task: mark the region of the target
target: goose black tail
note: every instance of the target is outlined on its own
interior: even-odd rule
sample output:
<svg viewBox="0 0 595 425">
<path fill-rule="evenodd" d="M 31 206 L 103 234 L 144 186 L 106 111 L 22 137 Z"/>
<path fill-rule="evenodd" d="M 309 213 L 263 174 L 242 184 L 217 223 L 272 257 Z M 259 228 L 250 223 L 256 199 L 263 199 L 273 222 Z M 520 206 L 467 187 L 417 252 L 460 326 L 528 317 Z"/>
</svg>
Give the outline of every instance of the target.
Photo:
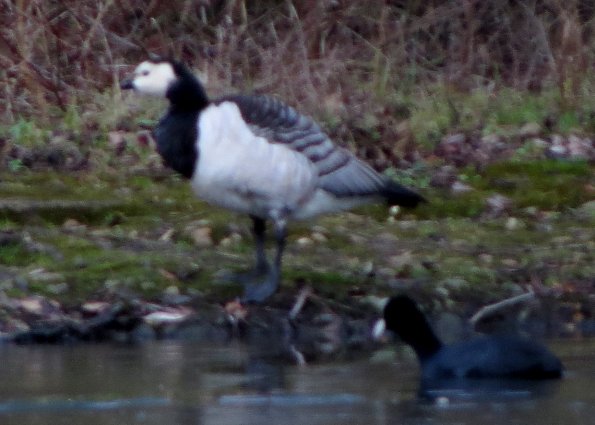
<svg viewBox="0 0 595 425">
<path fill-rule="evenodd" d="M 421 203 L 427 202 L 425 198 L 419 194 L 393 181 L 388 181 L 387 183 L 381 192 L 381 195 L 385 198 L 388 205 L 397 205 L 412 209 Z"/>
</svg>

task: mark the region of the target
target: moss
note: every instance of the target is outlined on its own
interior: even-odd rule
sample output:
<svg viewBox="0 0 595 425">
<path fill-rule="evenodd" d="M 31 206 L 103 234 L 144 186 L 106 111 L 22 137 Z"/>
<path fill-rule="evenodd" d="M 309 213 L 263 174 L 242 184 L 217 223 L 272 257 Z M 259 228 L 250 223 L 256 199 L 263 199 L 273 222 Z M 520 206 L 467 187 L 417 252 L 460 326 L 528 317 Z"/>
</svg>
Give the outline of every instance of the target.
<svg viewBox="0 0 595 425">
<path fill-rule="evenodd" d="M 586 186 L 592 178 L 592 168 L 585 161 L 536 161 L 528 162 L 520 161 L 495 164 L 488 166 L 485 171 L 479 184 L 479 188 L 497 187 L 499 191 L 509 196 L 515 201 L 515 205 L 520 208 L 531 206 L 549 210 L 557 210 L 577 206 L 588 201 L 591 197 L 587 191 Z"/>
<path fill-rule="evenodd" d="M 32 252 L 24 247 L 21 243 L 10 243 L 8 244 L 2 244 L 0 251 L 0 264 L 21 267 L 29 266 L 32 264 L 48 264 L 52 262 L 52 258 L 45 254 L 37 252 Z"/>
<path fill-rule="evenodd" d="M 346 297 L 354 287 L 370 291 L 391 292 L 387 278 L 432 288 L 443 286 L 450 294 L 463 294 L 471 291 L 510 292 L 534 278 L 552 286 L 588 278 L 594 274 L 593 246 L 588 243 L 593 234 L 588 221 L 577 221 L 570 207 L 580 204 L 586 195 L 585 187 L 591 176 L 591 166 L 587 163 L 546 161 L 495 164 L 482 170 L 463 169 L 460 175 L 476 190 L 457 197 L 425 187 L 424 193 L 431 202 L 413 211 L 401 210 L 391 223 L 385 205 L 368 206 L 349 213 L 331 215 L 309 222 L 291 223 L 287 253 L 284 259 L 283 286 L 288 289 L 307 282 L 327 296 Z M 218 281 L 217 277 L 222 270 L 246 270 L 254 259 L 250 219 L 211 207 L 195 199 L 186 182 L 170 176 L 154 177 L 146 175 L 64 175 L 53 173 L 24 172 L 22 176 L 7 174 L 0 184 L 0 198 L 86 200 L 116 202 L 92 211 L 63 208 L 42 212 L 34 219 L 30 211 L 3 218 L 0 229 L 12 232 L 27 232 L 33 242 L 49 249 L 36 250 L 19 242 L 5 244 L 0 251 L 0 261 L 29 281 L 29 290 L 36 293 L 51 293 L 48 283 L 28 277 L 31 270 L 42 269 L 62 277 L 69 290 L 60 299 L 77 300 L 115 289 L 130 291 L 146 297 L 158 297 L 167 286 L 176 285 L 183 291 L 203 293 L 216 300 L 238 296 L 241 286 Z M 526 224 L 512 231 L 506 229 L 506 218 L 483 219 L 484 199 L 495 191 L 514 198 L 514 209 L 511 213 Z M 242 233 L 243 239 L 236 244 L 197 249 L 184 230 L 197 220 L 205 220 L 216 243 L 233 231 Z M 560 211 L 543 223 L 523 211 L 524 205 Z M 313 226 L 321 226 L 327 240 L 303 247 L 295 242 L 302 236 L 311 237 Z M 72 228 L 62 225 L 69 218 L 76 218 L 83 226 Z M 368 262 L 383 273 L 368 275 L 365 271 Z M 159 241 L 160 237 L 173 228 L 169 241 Z M 550 226 L 543 232 L 540 226 Z"/>
<path fill-rule="evenodd" d="M 417 217 L 426 218 L 465 217 L 477 217 L 486 211 L 486 199 L 496 193 L 510 197 L 513 202 L 511 213 L 520 213 L 525 207 L 534 207 L 540 210 L 557 211 L 578 207 L 592 198 L 588 188 L 592 181 L 593 167 L 584 161 L 515 161 L 492 164 L 480 171 L 470 168 L 464 169 L 458 176 L 473 188 L 471 192 L 455 195 L 441 191 L 430 191 L 426 196 L 431 202 L 421 206 L 412 213 Z"/>
<path fill-rule="evenodd" d="M 446 193 L 438 192 L 428 197 L 432 200 L 429 204 L 421 206 L 419 210 L 415 213 L 422 218 L 468 217 L 477 217 L 485 210 L 485 193 L 478 191 L 473 191 L 468 193 L 454 196 Z"/>
<path fill-rule="evenodd" d="M 340 298 L 345 296 L 349 290 L 358 285 L 364 283 L 361 279 L 356 279 L 351 275 L 334 271 L 323 272 L 304 269 L 297 269 L 289 267 L 284 270 L 283 282 L 282 285 L 286 288 L 308 285 L 315 289 L 317 293 L 322 294 L 327 297 L 334 298 Z"/>
</svg>

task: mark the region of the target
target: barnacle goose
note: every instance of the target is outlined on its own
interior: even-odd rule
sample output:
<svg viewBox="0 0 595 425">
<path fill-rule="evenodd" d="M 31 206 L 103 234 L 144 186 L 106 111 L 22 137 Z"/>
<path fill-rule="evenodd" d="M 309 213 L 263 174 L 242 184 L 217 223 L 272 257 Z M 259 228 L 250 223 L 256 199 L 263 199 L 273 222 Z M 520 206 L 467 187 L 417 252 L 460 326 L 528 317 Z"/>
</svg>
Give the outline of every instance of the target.
<svg viewBox="0 0 595 425">
<path fill-rule="evenodd" d="M 423 200 L 422 196 L 386 178 L 343 148 L 336 146 L 314 121 L 274 98 L 256 95 L 235 95 L 209 100 L 202 85 L 186 66 L 175 60 L 154 58 L 138 65 L 132 78 L 121 82 L 121 88 L 169 99 L 170 105 L 154 131 L 158 151 L 165 163 L 190 181 L 196 195 L 209 203 L 238 212 L 249 214 L 252 220 L 256 249 L 256 263 L 254 271 L 244 277 L 244 301 L 262 302 L 275 292 L 279 286 L 282 254 L 285 246 L 287 221 L 291 219 L 306 219 L 320 214 L 340 211 L 368 202 L 385 199 L 388 204 L 414 207 Z M 265 253 L 265 220 L 273 221 L 277 247 L 272 266 L 268 263 Z"/>
</svg>

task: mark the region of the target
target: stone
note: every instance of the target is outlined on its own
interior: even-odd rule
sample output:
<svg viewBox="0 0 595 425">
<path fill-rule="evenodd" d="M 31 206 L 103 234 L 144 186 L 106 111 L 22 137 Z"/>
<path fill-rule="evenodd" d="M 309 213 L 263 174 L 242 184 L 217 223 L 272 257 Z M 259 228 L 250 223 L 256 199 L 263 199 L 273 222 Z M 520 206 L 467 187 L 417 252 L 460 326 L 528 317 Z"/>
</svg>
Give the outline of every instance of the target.
<svg viewBox="0 0 595 425">
<path fill-rule="evenodd" d="M 189 312 L 180 310 L 181 311 L 156 311 L 143 316 L 143 321 L 151 326 L 156 327 L 161 326 L 167 324 L 179 323 L 183 321 L 189 317 Z"/>
<path fill-rule="evenodd" d="M 517 260 L 512 258 L 505 258 L 501 260 L 501 264 L 507 267 L 512 268 L 517 268 L 519 264 Z"/>
<path fill-rule="evenodd" d="M 218 244 L 222 247 L 226 247 L 237 246 L 242 240 L 242 235 L 236 232 L 232 232 L 230 235 L 222 239 Z"/>
<path fill-rule="evenodd" d="M 213 241 L 211 235 L 212 231 L 210 227 L 197 227 L 190 231 L 190 236 L 195 246 L 199 248 L 207 248 L 213 246 Z"/>
<path fill-rule="evenodd" d="M 86 314 L 91 315 L 95 315 L 100 314 L 106 311 L 111 307 L 111 303 L 100 301 L 90 301 L 85 303 L 81 306 L 81 310 Z"/>
<path fill-rule="evenodd" d="M 121 154 L 125 150 L 127 143 L 123 132 L 119 131 L 109 131 L 108 134 L 108 144 L 117 154 Z"/>
<path fill-rule="evenodd" d="M 77 220 L 72 218 L 68 218 L 63 222 L 62 227 L 64 230 L 73 231 L 83 231 L 86 229 L 86 225 L 85 225 L 81 223 Z"/>
<path fill-rule="evenodd" d="M 491 264 L 493 261 L 493 255 L 485 253 L 481 253 L 478 257 L 482 263 L 483 262 L 485 264 Z"/>
<path fill-rule="evenodd" d="M 486 205 L 488 214 L 494 216 L 498 216 L 507 211 L 512 207 L 512 200 L 509 198 L 500 194 L 495 194 L 486 199 Z"/>
<path fill-rule="evenodd" d="M 313 244 L 313 240 L 311 238 L 305 237 L 301 237 L 296 240 L 296 244 L 300 247 L 302 248 L 311 246 Z"/>
<path fill-rule="evenodd" d="M 328 239 L 327 238 L 323 233 L 317 232 L 313 232 L 311 235 L 311 239 L 316 242 L 319 243 L 323 243 L 327 242 Z"/>
<path fill-rule="evenodd" d="M 587 138 L 583 139 L 575 135 L 570 135 L 567 140 L 566 148 L 569 157 L 575 159 L 592 159 L 595 155 L 595 150 L 593 146 L 593 141 Z"/>
<path fill-rule="evenodd" d="M 54 295 L 58 295 L 66 293 L 69 289 L 69 285 L 65 282 L 61 282 L 59 283 L 51 284 L 47 285 L 47 291 L 52 294 Z"/>
<path fill-rule="evenodd" d="M 587 219 L 594 219 L 595 217 L 595 200 L 591 201 L 589 201 L 581 205 L 576 209 L 576 213 L 581 217 Z"/>
<path fill-rule="evenodd" d="M 405 251 L 398 255 L 393 255 L 388 258 L 388 262 L 391 267 L 396 268 L 400 268 L 411 263 L 413 260 L 413 256 L 411 251 Z"/>
<path fill-rule="evenodd" d="M 449 145 L 454 146 L 460 145 L 466 141 L 466 135 L 462 133 L 456 133 L 454 134 L 448 135 L 443 138 L 441 142 L 441 144 Z"/>
<path fill-rule="evenodd" d="M 491 133 L 493 134 L 488 134 L 481 137 L 481 143 L 482 145 L 493 146 L 498 146 L 502 144 L 502 140 L 501 136 Z"/>
<path fill-rule="evenodd" d="M 451 186 L 450 189 L 451 193 L 458 195 L 468 193 L 474 190 L 470 185 L 463 183 L 459 181 L 455 181 Z"/>
<path fill-rule="evenodd" d="M 505 224 L 505 228 L 510 231 L 520 229 L 525 227 L 524 222 L 521 220 L 515 217 L 509 217 L 506 222 Z"/>
<path fill-rule="evenodd" d="M 457 180 L 457 176 L 456 169 L 450 165 L 442 167 L 431 177 L 430 184 L 432 187 L 445 188 L 450 186 Z"/>
<path fill-rule="evenodd" d="M 518 136 L 522 138 L 525 138 L 538 137 L 542 131 L 542 129 L 541 125 L 535 122 L 528 122 L 521 127 L 518 132 Z"/>
</svg>

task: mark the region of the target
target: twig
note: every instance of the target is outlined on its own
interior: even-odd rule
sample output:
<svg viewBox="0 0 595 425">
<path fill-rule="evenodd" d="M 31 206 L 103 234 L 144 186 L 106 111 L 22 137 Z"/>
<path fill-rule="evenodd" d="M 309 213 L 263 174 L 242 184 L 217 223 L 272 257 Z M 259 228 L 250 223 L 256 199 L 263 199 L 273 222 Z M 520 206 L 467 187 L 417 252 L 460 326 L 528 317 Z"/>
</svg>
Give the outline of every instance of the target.
<svg viewBox="0 0 595 425">
<path fill-rule="evenodd" d="M 302 309 L 307 299 L 311 294 L 311 289 L 308 287 L 306 287 L 301 289 L 293 306 L 291 310 L 288 315 L 290 320 L 295 320 L 295 319 Z"/>
<path fill-rule="evenodd" d="M 307 363 L 304 356 L 300 351 L 296 349 L 294 345 L 289 346 L 289 352 L 295 362 L 298 366 L 302 367 L 307 365 Z"/>
<path fill-rule="evenodd" d="M 483 307 L 468 320 L 474 326 L 482 319 L 487 316 L 492 315 L 499 311 L 522 303 L 526 303 L 536 298 L 535 293 L 532 291 L 503 300 Z"/>
</svg>

